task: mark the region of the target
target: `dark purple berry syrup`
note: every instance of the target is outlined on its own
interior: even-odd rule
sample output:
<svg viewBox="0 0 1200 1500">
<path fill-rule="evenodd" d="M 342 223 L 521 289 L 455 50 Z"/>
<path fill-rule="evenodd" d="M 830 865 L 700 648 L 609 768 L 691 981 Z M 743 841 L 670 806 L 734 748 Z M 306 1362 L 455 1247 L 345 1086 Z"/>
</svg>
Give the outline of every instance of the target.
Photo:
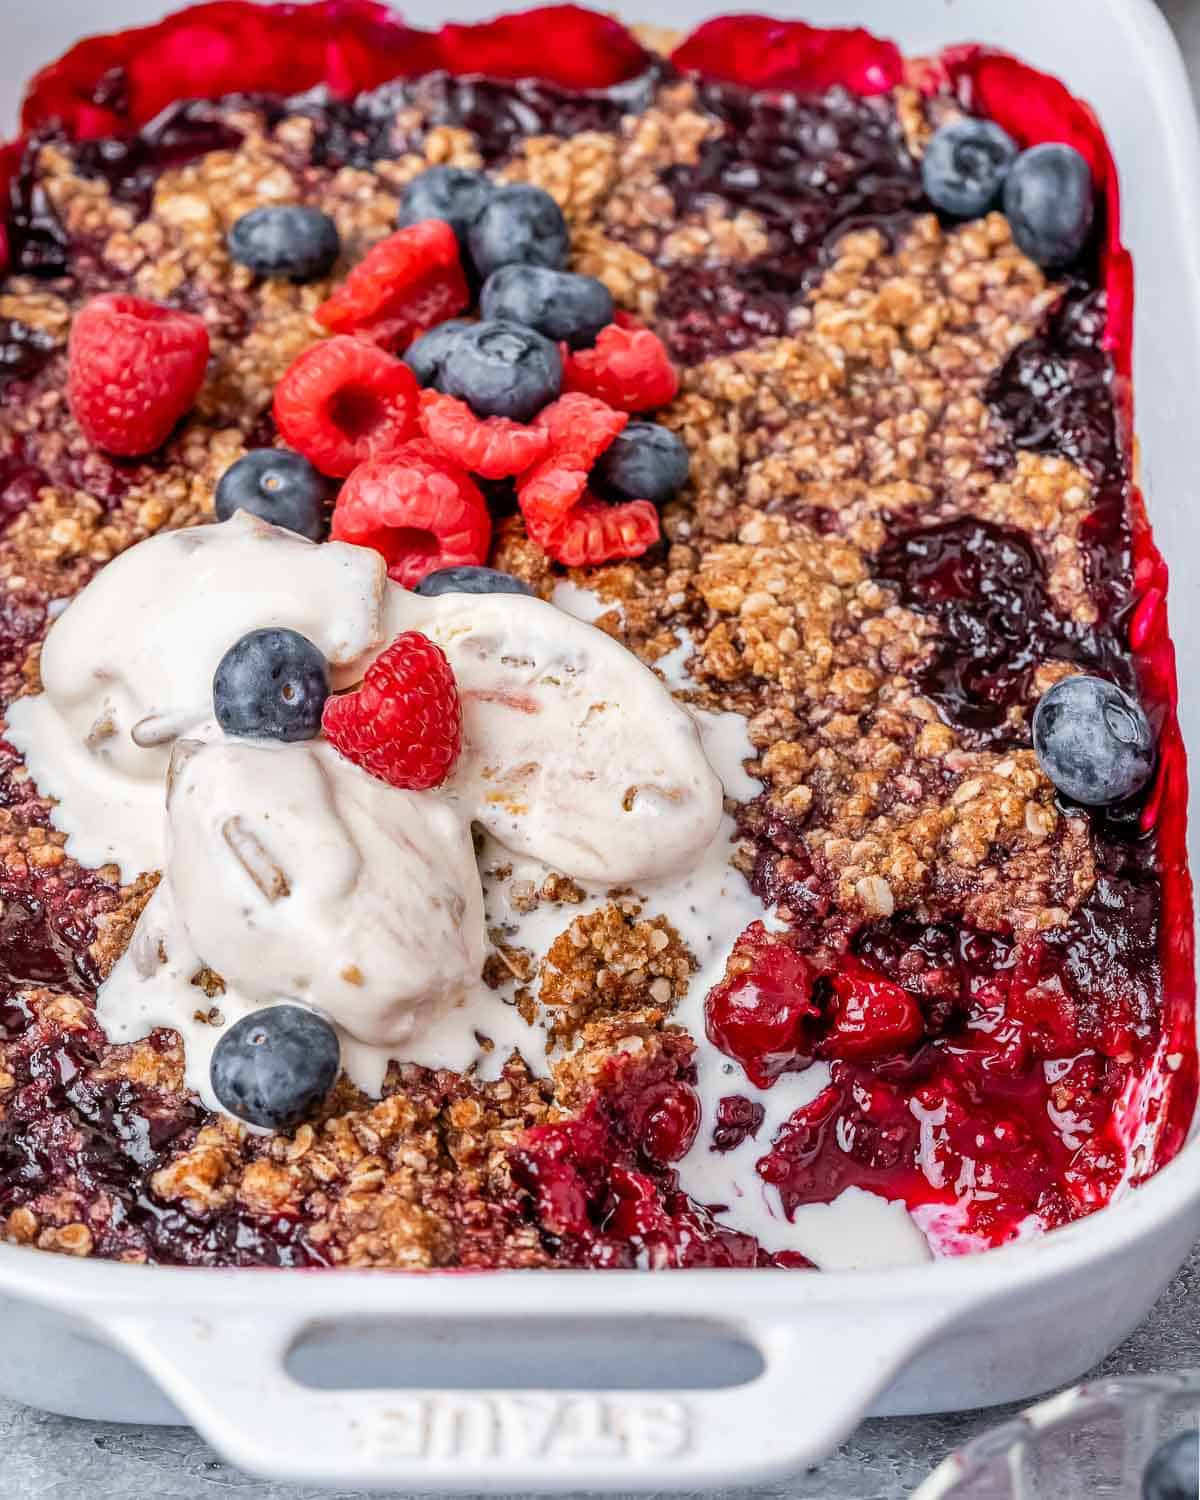
<svg viewBox="0 0 1200 1500">
<path fill-rule="evenodd" d="M 904 912 L 852 935 L 853 951 L 920 995 L 930 1040 L 913 1056 L 870 1066 L 838 1062 L 834 1083 L 768 1144 L 759 1169 L 789 1204 L 829 1200 L 852 1180 L 921 1201 L 911 1100 L 944 1105 L 960 1134 L 946 1147 L 951 1163 L 970 1160 L 979 1119 L 988 1119 L 997 1143 L 977 1165 L 994 1174 L 1003 1194 L 976 1229 L 999 1240 L 1030 1210 L 1055 1223 L 1102 1203 L 1121 1165 L 1107 1123 L 1133 1058 L 1145 1059 L 1161 1024 L 1156 922 L 1160 899 L 1153 836 L 1141 836 L 1128 809 L 1093 818 L 1100 875 L 1094 893 L 1067 924 L 1022 950 L 1014 937 Z M 1083 274 L 1040 335 L 1014 351 L 987 393 L 1007 463 L 1019 448 L 1063 454 L 1089 472 L 1099 496 L 1082 538 L 1099 623 L 1083 628 L 1054 611 L 1037 554 L 1021 534 L 970 520 L 892 534 L 876 567 L 909 606 L 934 616 L 944 633 L 921 685 L 968 745 L 1003 747 L 1028 743 L 1008 722 L 1008 708 L 1027 702 L 1037 664 L 1061 657 L 1130 683 L 1125 627 L 1130 598 L 1128 456 L 1120 448 L 1096 277 Z M 254 1218 L 235 1206 L 195 1218 L 156 1199 L 153 1172 L 192 1139 L 204 1113 L 188 1100 L 105 1073 L 100 1029 L 66 1030 L 39 1019 L 18 993 L 34 983 L 89 996 L 97 980 L 88 955 L 96 914 L 116 893 L 86 871 L 73 880 L 10 879 L 0 891 L 0 1038 L 17 1081 L 0 1120 L 0 1215 L 47 1192 L 77 1196 L 87 1211 L 99 1253 L 195 1264 L 319 1264 L 298 1223 Z M 711 194 L 762 217 L 770 252 L 746 264 L 667 270 L 657 322 L 675 357 L 689 364 L 778 333 L 846 230 L 870 223 L 894 239 L 924 200 L 891 103 L 834 90 L 821 99 L 763 95 L 719 84 L 702 88 L 701 103 L 730 128 L 664 177 L 681 218 Z M 630 1134 L 649 1087 L 632 1072 L 574 1121 L 533 1131 L 514 1162 L 517 1180 L 539 1204 L 546 1247 L 568 1262 L 628 1265 L 655 1248 L 673 1264 L 762 1264 L 772 1260 L 675 1190 L 671 1169 L 645 1161 Z M 622 116 L 646 109 L 669 72 L 665 64 L 626 84 L 593 93 L 440 74 L 386 85 L 343 105 L 317 92 L 292 101 L 238 101 L 312 117 L 318 164 L 363 166 L 413 147 L 404 113 L 417 105 L 432 123 L 473 129 L 487 165 L 502 163 L 527 135 L 618 130 Z M 72 146 L 81 171 L 105 178 L 117 199 L 144 214 L 158 172 L 238 139 L 210 103 L 178 104 L 133 139 Z M 831 913 L 831 898 L 804 847 L 804 822 L 774 814 L 762 803 L 744 810 L 743 830 L 757 849 L 754 888 L 793 911 L 796 937 L 815 939 Z M 87 290 L 96 247 L 71 243 L 27 162 L 11 188 L 13 271 Z M 1075 1047 L 1058 1080 L 1094 1132 L 1091 1152 L 1069 1161 L 1046 1122 L 1045 1046 Z M 0 403 L 25 399 L 52 349 L 31 331 L 0 323 Z M 0 622 L 0 650 L 15 659 L 44 628 L 45 599 L 11 599 Z M 18 450 L 0 458 L 0 520 L 25 507 L 44 476 Z M 760 1128 L 760 1107 L 732 1094 L 711 1126 L 713 1149 L 731 1149 Z M 17 809 L 32 796 L 14 758 L 0 746 L 0 804 Z M 1026 999 L 1031 982 L 1064 998 L 1063 1010 L 1044 1014 Z M 672 1086 L 687 1083 L 687 1060 L 669 1059 Z M 995 997 L 1017 1008 L 1014 1030 Z"/>
</svg>

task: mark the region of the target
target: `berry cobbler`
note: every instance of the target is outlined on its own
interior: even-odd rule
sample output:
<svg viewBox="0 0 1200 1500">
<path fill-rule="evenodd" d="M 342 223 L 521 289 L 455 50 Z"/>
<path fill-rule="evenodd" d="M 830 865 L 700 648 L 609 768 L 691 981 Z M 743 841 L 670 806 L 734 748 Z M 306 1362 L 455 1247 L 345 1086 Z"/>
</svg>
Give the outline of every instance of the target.
<svg viewBox="0 0 1200 1500">
<path fill-rule="evenodd" d="M 140 31 L 85 41 L 34 79 L 1 172 L 7 192 L 0 316 L 0 1236 L 11 1243 L 132 1262 L 323 1267 L 855 1267 L 900 1265 L 1017 1241 L 1097 1211 L 1177 1153 L 1196 1099 L 1183 778 L 1162 568 L 1132 479 L 1129 380 L 1132 305 L 1113 166 L 1096 119 L 1056 81 L 979 47 L 913 60 L 869 34 L 740 15 L 668 38 L 567 5 L 423 33 L 367 0 L 282 8 L 220 0 Z"/>
</svg>

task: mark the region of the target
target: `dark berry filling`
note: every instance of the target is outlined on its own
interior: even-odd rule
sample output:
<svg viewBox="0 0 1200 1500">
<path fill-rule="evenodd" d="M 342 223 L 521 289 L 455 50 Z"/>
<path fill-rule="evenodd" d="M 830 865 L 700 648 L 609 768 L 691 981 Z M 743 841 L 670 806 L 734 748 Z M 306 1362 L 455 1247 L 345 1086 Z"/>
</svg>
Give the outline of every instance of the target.
<svg viewBox="0 0 1200 1500">
<path fill-rule="evenodd" d="M 901 602 L 937 619 L 942 631 L 931 660 L 920 675 L 920 685 L 949 721 L 976 745 L 997 745 L 1027 741 L 1027 731 L 1014 731 L 1009 710 L 1030 703 L 1033 670 L 1050 659 L 1073 661 L 1132 685 L 1129 657 L 1118 635 L 1121 619 L 1086 626 L 1063 618 L 1049 603 L 1042 564 L 1025 533 L 973 518 L 895 534 L 878 556 L 876 573 L 898 586 Z"/>
<path fill-rule="evenodd" d="M 562 1264 L 610 1268 L 808 1266 L 802 1256 L 773 1257 L 762 1250 L 752 1236 L 721 1226 L 710 1211 L 679 1190 L 677 1174 L 662 1159 L 664 1100 L 670 1099 L 671 1138 L 668 1149 L 672 1161 L 682 1153 L 677 1121 L 685 1118 L 684 1136 L 695 1133 L 693 1110 L 681 1102 L 691 1094 L 690 1042 L 676 1038 L 675 1047 L 649 1066 L 614 1062 L 584 1110 L 566 1123 L 536 1127 L 513 1154 L 513 1177 L 524 1194 L 524 1206 L 556 1261 Z"/>
<path fill-rule="evenodd" d="M 818 99 L 786 93 L 758 94 L 727 84 L 709 84 L 701 90 L 702 106 L 726 123 L 726 133 L 702 144 L 697 165 L 671 167 L 663 175 L 681 219 L 696 210 L 701 200 L 714 194 L 736 209 L 750 209 L 764 221 L 770 246 L 765 254 L 743 265 L 726 265 L 701 271 L 689 266 L 671 270 L 658 305 L 659 327 L 673 355 L 687 364 L 787 332 L 788 313 L 802 295 L 832 242 L 854 226 L 888 220 L 920 204 L 922 192 L 918 170 L 905 148 L 894 111 L 887 99 L 861 98 L 837 87 Z"/>
<path fill-rule="evenodd" d="M 487 166 L 504 160 L 527 136 L 554 135 L 565 137 L 584 131 L 610 132 L 618 129 L 622 115 L 641 112 L 650 105 L 664 69 L 655 66 L 637 78 L 602 89 L 574 92 L 534 78 L 510 82 L 475 75 L 459 76 L 438 72 L 413 80 L 400 80 L 359 96 L 350 103 L 335 103 L 324 98 L 300 104 L 301 112 L 311 113 L 317 127 L 313 158 L 322 165 L 368 167 L 380 158 L 397 156 L 413 144 L 396 122 L 415 107 L 420 109 L 429 127 L 447 126 L 471 131 Z"/>
<path fill-rule="evenodd" d="M 17 1083 L 0 1122 L 0 1214 L 6 1214 L 43 1193 L 55 1192 L 73 1219 L 73 1207 L 87 1205 L 86 1221 L 98 1255 L 171 1264 L 308 1266 L 324 1264 L 321 1254 L 307 1241 L 302 1223 L 294 1217 L 253 1215 L 234 1203 L 218 1212 L 194 1216 L 156 1201 L 148 1181 L 172 1153 L 191 1144 L 205 1111 L 182 1095 L 139 1085 L 120 1075 L 108 1076 L 99 1063 L 106 1040 L 96 1024 L 69 1032 L 38 1018 L 16 997 L 0 1003 L 0 1038 L 15 1044 L 6 1048 L 7 1064 Z M 154 1033 L 149 1044 L 165 1049 L 173 1043 L 169 1032 Z"/>
<path fill-rule="evenodd" d="M 1024 940 L 905 913 L 850 935 L 852 985 L 809 976 L 802 955 L 832 907 L 796 827 L 759 806 L 743 822 L 756 851 L 753 888 L 791 915 L 790 967 L 804 975 L 806 998 L 755 1055 L 751 1041 L 730 1051 L 767 1081 L 818 1056 L 831 1058 L 831 1084 L 762 1146 L 759 1170 L 789 1212 L 858 1184 L 918 1206 L 967 1202 L 961 1227 L 984 1243 L 1004 1241 L 1032 1214 L 1055 1226 L 1106 1202 L 1126 1163 L 1112 1119 L 1123 1090 L 1152 1054 L 1161 1029 L 1155 838 L 1136 834 L 1136 812 L 1093 816 L 1100 873 L 1094 892 L 1066 926 Z M 1128 469 L 1114 409 L 1104 296 L 1082 273 L 1041 335 L 1014 351 L 987 391 L 1006 465 L 1016 449 L 1061 453 L 1088 471 L 1098 490 L 1082 539 L 1100 624 L 1082 627 L 1054 611 L 1037 554 L 1022 534 L 974 520 L 893 534 L 875 568 L 909 606 L 936 618 L 943 636 L 920 685 L 970 745 L 1001 747 L 1028 742 L 1009 710 L 1029 706 L 1033 673 L 1047 659 L 1069 659 L 1132 687 L 1126 632 L 1131 599 Z M 33 982 L 90 995 L 96 915 L 115 894 L 99 875 L 30 877 L 3 886 L 0 1029 L 17 1082 L 0 1121 L 0 1213 L 54 1188 L 94 1203 L 98 1253 L 202 1264 L 322 1264 L 299 1219 L 257 1217 L 236 1204 L 196 1218 L 156 1201 L 149 1179 L 197 1131 L 204 1112 L 179 1098 L 104 1072 L 99 1028 L 72 1031 L 39 1018 L 14 991 Z M 894 236 L 926 199 L 890 102 L 835 89 L 820 98 L 707 84 L 700 102 L 730 128 L 664 177 L 681 220 L 712 194 L 763 219 L 771 248 L 750 263 L 667 269 L 657 325 L 675 357 L 690 363 L 787 331 L 788 317 L 842 233 L 868 223 Z M 555 1261 L 583 1266 L 806 1264 L 798 1255 L 770 1256 L 680 1191 L 675 1167 L 700 1127 L 688 1045 L 683 1039 L 650 1069 L 616 1065 L 575 1119 L 533 1129 L 513 1155 L 514 1213 L 528 1218 Z M 313 118 L 317 163 L 363 167 L 412 146 L 399 121 L 416 104 L 430 123 L 471 129 L 488 166 L 503 162 L 527 136 L 618 129 L 622 115 L 646 109 L 668 68 L 659 66 L 628 82 L 589 92 L 439 73 L 388 84 L 341 104 L 319 91 L 287 106 Z M 71 146 L 79 170 L 105 179 L 117 199 L 143 214 L 159 172 L 239 138 L 210 104 L 178 104 L 134 136 Z M 72 243 L 26 160 L 11 187 L 11 266 L 20 273 L 90 284 L 96 247 Z M 33 331 L 0 323 L 0 403 L 19 401 L 55 348 Z M 7 590 L 0 616 L 0 655 L 18 664 L 45 628 L 46 598 Z M 765 1115 L 758 1101 L 730 1093 L 707 1128 L 712 1150 L 728 1151 L 757 1136 Z M 0 458 L 0 522 L 27 506 L 47 477 L 18 453 Z M 125 489 L 127 470 L 107 462 L 69 481 L 108 501 Z M 0 744 L 0 805 L 18 806 L 31 792 Z M 96 104 L 120 111 L 119 78 Z"/>
</svg>

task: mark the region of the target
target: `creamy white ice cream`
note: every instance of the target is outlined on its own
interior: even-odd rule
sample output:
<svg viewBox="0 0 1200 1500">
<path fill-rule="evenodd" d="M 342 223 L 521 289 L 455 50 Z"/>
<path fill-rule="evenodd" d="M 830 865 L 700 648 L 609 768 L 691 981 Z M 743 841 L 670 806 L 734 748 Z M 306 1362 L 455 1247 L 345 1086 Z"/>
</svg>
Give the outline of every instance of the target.
<svg viewBox="0 0 1200 1500">
<path fill-rule="evenodd" d="M 52 627 L 43 654 L 43 693 L 13 705 L 8 730 L 41 788 L 55 796 L 71 854 L 88 863 L 117 862 L 126 880 L 149 868 L 164 872 L 126 954 L 102 989 L 97 1009 L 111 1036 L 125 1040 L 159 1024 L 179 1026 L 187 1043 L 189 1079 L 210 1099 L 206 1060 L 223 1026 L 258 1005 L 291 998 L 320 1008 L 342 1030 L 351 1071 L 376 1090 L 389 1057 L 466 1066 L 485 1037 L 513 1031 L 512 1013 L 479 979 L 486 951 L 483 892 L 470 834 L 477 823 L 505 848 L 579 879 L 614 886 L 668 880 L 700 864 L 722 821 L 722 786 L 705 756 L 695 722 L 652 672 L 605 634 L 539 600 L 513 594 L 418 596 L 389 583 L 376 553 L 336 543 L 316 545 L 240 513 L 227 523 L 164 534 L 136 546 L 99 574 Z M 280 625 L 308 635 L 329 658 L 336 687 L 356 683 L 379 650 L 403 630 L 420 629 L 444 647 L 456 675 L 464 711 L 464 752 L 451 779 L 437 791 L 403 792 L 365 774 L 321 739 L 293 744 L 230 739 L 212 721 L 212 673 L 226 649 L 246 631 Z"/>
</svg>

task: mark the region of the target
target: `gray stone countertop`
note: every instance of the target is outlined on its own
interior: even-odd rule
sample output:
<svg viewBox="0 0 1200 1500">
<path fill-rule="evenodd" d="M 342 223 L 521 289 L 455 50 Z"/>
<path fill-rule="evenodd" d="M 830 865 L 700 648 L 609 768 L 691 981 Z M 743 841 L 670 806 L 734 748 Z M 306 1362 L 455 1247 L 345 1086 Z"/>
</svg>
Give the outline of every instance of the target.
<svg viewBox="0 0 1200 1500">
<path fill-rule="evenodd" d="M 371 1500 L 361 1493 L 318 1491 L 256 1480 L 229 1467 L 189 1429 L 102 1425 L 52 1416 L 0 1399 L 0 1497 L 8 1500 L 235 1500 Z M 931 1418 L 881 1419 L 867 1422 L 832 1458 L 810 1473 L 767 1486 L 723 1492 L 719 1500 L 907 1500 L 916 1486 L 955 1448 L 1009 1414 L 1009 1408 Z M 1143 1373 L 1200 1366 L 1200 1252 L 1198 1248 L 1145 1324 L 1105 1362 L 1097 1374 Z M 1160 0 L 1179 36 L 1198 95 L 1200 91 L 1200 0 Z"/>
</svg>

